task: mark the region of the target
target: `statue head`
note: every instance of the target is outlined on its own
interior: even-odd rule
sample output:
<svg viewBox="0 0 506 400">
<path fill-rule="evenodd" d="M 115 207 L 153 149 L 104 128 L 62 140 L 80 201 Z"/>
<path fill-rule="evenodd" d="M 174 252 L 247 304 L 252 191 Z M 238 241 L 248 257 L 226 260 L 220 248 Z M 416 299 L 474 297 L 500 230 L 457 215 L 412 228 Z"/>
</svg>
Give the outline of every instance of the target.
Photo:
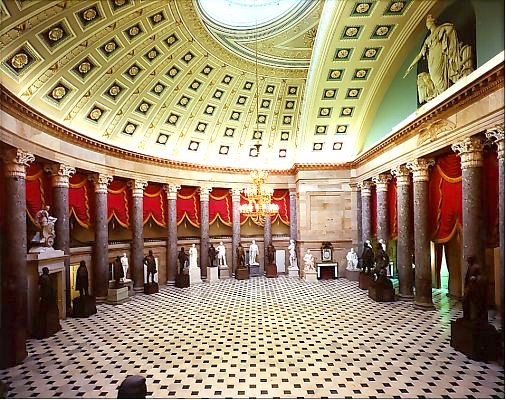
<svg viewBox="0 0 506 400">
<path fill-rule="evenodd" d="M 150 256 L 153 256 L 153 251 L 151 250 L 149 250 L 148 253 Z"/>
<path fill-rule="evenodd" d="M 434 18 L 433 18 L 431 14 L 428 14 L 426 20 L 426 26 L 429 30 L 430 29 L 436 26 L 436 22 Z"/>
<path fill-rule="evenodd" d="M 116 256 L 116 261 L 120 261 L 120 257 L 118 256 Z"/>
<path fill-rule="evenodd" d="M 44 267 L 42 268 L 42 272 L 44 275 L 48 275 L 49 273 L 49 271 L 48 267 Z"/>
<path fill-rule="evenodd" d="M 181 250 L 179 251 L 184 252 L 184 247 L 181 247 Z"/>
<path fill-rule="evenodd" d="M 123 253 L 123 257 L 127 257 L 126 253 Z"/>
<path fill-rule="evenodd" d="M 350 252 L 354 253 L 355 251 L 353 247 L 350 249 Z"/>
<path fill-rule="evenodd" d="M 220 243 L 221 247 L 223 244 L 223 242 L 221 240 Z"/>
<path fill-rule="evenodd" d="M 253 238 L 252 243 L 253 244 L 255 244 L 255 240 Z"/>
<path fill-rule="evenodd" d="M 86 264 L 84 260 L 81 260 L 79 266 L 79 267 L 83 267 L 86 268 Z"/>
</svg>

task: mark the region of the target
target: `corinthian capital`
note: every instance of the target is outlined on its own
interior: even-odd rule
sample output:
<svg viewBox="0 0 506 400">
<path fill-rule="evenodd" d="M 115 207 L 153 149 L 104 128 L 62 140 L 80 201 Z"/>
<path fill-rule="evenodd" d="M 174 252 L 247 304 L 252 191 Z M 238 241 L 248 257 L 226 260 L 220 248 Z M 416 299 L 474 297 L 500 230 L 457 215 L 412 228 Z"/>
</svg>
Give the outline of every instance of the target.
<svg viewBox="0 0 506 400">
<path fill-rule="evenodd" d="M 469 137 L 460 142 L 453 144 L 451 147 L 454 152 L 457 152 L 461 159 L 461 165 L 462 169 L 481 167 L 483 158 L 482 153 L 484 145 L 484 141 L 479 137 Z"/>
<path fill-rule="evenodd" d="M 96 173 L 88 176 L 88 178 L 94 185 L 95 193 L 107 193 L 107 186 L 112 182 L 113 178 L 113 176 L 105 174 L 100 173 Z"/>
<path fill-rule="evenodd" d="M 146 187 L 148 183 L 146 180 L 137 179 L 133 179 L 129 181 L 128 182 L 128 186 L 131 188 L 132 192 L 132 197 L 143 197 L 144 192 L 144 188 Z"/>
<path fill-rule="evenodd" d="M 52 187 L 69 187 L 69 180 L 71 176 L 75 174 L 76 171 L 75 168 L 69 165 L 61 163 L 57 163 L 53 164 L 49 164 L 44 166 L 44 171 L 50 173 L 52 177 Z"/>
<path fill-rule="evenodd" d="M 1 155 L 4 163 L 4 173 L 5 177 L 22 178 L 24 179 L 26 176 L 26 166 L 35 161 L 34 155 L 23 150 L 19 149 L 9 149 L 4 151 Z"/>
<path fill-rule="evenodd" d="M 232 202 L 238 201 L 237 202 L 241 201 L 240 200 L 240 195 L 242 191 L 242 189 L 240 188 L 231 188 L 230 190 L 232 197 Z"/>
<path fill-rule="evenodd" d="M 178 191 L 181 189 L 181 186 L 176 184 L 164 184 L 163 187 L 167 194 L 167 199 L 170 200 L 176 200 Z"/>
<path fill-rule="evenodd" d="M 410 172 L 408 168 L 404 165 L 399 165 L 399 166 L 392 169 L 391 170 L 391 174 L 396 177 L 397 181 L 397 186 L 408 186 L 410 183 Z"/>
<path fill-rule="evenodd" d="M 485 133 L 487 140 L 495 142 L 497 146 L 498 158 L 500 159 L 504 159 L 504 124 L 499 124 L 492 128 L 487 129 Z"/>
<path fill-rule="evenodd" d="M 386 192 L 388 189 L 388 182 L 392 179 L 391 175 L 387 174 L 380 174 L 380 175 L 373 177 L 372 180 L 376 185 L 378 191 Z"/>
<path fill-rule="evenodd" d="M 361 196 L 371 196 L 371 192 L 372 182 L 370 181 L 362 181 L 357 184 L 358 187 L 361 191 Z"/>
<path fill-rule="evenodd" d="M 419 158 L 415 160 L 406 164 L 406 166 L 413 174 L 413 182 L 423 182 L 429 180 L 429 168 L 433 166 L 435 163 L 433 159 Z"/>
<path fill-rule="evenodd" d="M 208 202 L 209 200 L 209 196 L 212 190 L 212 187 L 208 186 L 201 186 L 199 189 L 200 201 L 204 201 Z"/>
</svg>

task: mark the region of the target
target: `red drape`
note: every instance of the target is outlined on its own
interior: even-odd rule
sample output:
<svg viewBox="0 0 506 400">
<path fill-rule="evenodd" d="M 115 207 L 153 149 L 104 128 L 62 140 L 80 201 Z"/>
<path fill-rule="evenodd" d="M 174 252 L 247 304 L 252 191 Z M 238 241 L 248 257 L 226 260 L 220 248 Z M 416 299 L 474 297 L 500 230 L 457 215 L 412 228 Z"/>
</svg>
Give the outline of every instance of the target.
<svg viewBox="0 0 506 400">
<path fill-rule="evenodd" d="M 177 201 L 176 205 L 177 209 L 177 223 L 178 225 L 182 223 L 184 218 L 185 218 L 194 226 L 198 228 L 200 227 L 200 197 L 198 189 L 199 188 L 183 186 L 179 191 L 177 197 Z"/>
<path fill-rule="evenodd" d="M 89 229 L 92 225 L 93 217 L 92 212 L 94 209 L 94 192 L 92 184 L 85 174 L 84 174 L 78 172 L 70 178 L 69 184 L 69 214 L 74 216 L 76 221 L 84 228 Z"/>
<path fill-rule="evenodd" d="M 231 194 L 229 189 L 219 188 L 213 188 L 210 194 L 209 203 L 209 224 L 213 223 L 218 219 L 225 225 L 232 226 L 232 201 Z"/>
<path fill-rule="evenodd" d="M 279 209 L 279 213 L 270 220 L 274 223 L 278 219 L 284 224 L 289 226 L 290 224 L 289 190 L 287 189 L 275 189 L 272 198 L 272 203 L 278 205 Z"/>
<path fill-rule="evenodd" d="M 127 181 L 114 178 L 108 188 L 107 202 L 108 212 L 108 221 L 110 222 L 112 218 L 125 228 L 129 228 L 130 208 L 130 197 L 131 199 L 130 191 L 127 185 Z"/>
<path fill-rule="evenodd" d="M 439 157 L 436 161 L 435 166 L 431 172 L 429 182 L 429 225 L 432 229 L 431 238 L 435 243 L 446 243 L 451 239 L 458 226 L 462 224 L 462 177 L 459 157 L 456 154 L 452 153 Z"/>
<path fill-rule="evenodd" d="M 371 191 L 370 203 L 371 221 L 371 237 L 375 237 L 377 234 L 377 203 L 376 190 L 375 186 L 372 186 Z"/>
<path fill-rule="evenodd" d="M 497 150 L 488 150 L 484 151 L 483 156 L 482 181 L 482 203 L 483 217 L 485 232 L 484 243 L 485 247 L 493 248 L 499 246 L 499 171 L 497 155 Z"/>
<path fill-rule="evenodd" d="M 387 201 L 389 224 L 390 239 L 396 239 L 398 234 L 397 219 L 397 185 L 396 178 L 394 177 L 388 184 Z"/>
<path fill-rule="evenodd" d="M 42 164 L 37 162 L 29 165 L 26 171 L 26 209 L 29 217 L 34 223 L 35 214 L 46 205 L 52 205 L 52 200 L 51 179 L 49 174 L 44 173 Z M 50 213 L 52 216 L 52 212 L 50 209 Z"/>
<path fill-rule="evenodd" d="M 167 197 L 161 184 L 149 183 L 144 190 L 143 203 L 143 221 L 144 225 L 151 217 L 156 224 L 162 227 L 166 227 L 167 225 L 166 219 L 167 211 Z"/>
</svg>

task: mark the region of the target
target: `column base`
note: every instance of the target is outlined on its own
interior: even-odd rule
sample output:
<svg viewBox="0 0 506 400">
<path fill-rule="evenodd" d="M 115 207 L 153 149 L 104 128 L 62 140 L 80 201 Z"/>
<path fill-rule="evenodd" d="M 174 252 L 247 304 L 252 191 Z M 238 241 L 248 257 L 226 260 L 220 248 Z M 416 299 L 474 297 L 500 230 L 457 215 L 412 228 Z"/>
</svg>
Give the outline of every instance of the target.
<svg viewBox="0 0 506 400">
<path fill-rule="evenodd" d="M 433 303 L 428 303 L 415 300 L 413 304 L 415 307 L 415 308 L 427 311 L 434 310 L 435 310 L 435 307 Z"/>
<path fill-rule="evenodd" d="M 175 286 L 175 280 L 168 280 L 166 283 L 167 286 Z"/>
<path fill-rule="evenodd" d="M 0 369 L 5 369 L 13 367 L 22 363 L 23 361 L 28 355 L 26 348 L 26 342 L 27 336 L 25 330 L 20 330 L 16 332 L 9 331 L 3 327 L 0 331 Z"/>
<path fill-rule="evenodd" d="M 106 303 L 107 297 L 101 297 L 97 296 L 95 297 L 96 301 L 97 304 L 101 304 Z"/>
<path fill-rule="evenodd" d="M 144 286 L 140 287 L 135 287 L 134 285 L 133 291 L 136 293 L 143 293 L 144 289 Z"/>
<path fill-rule="evenodd" d="M 414 294 L 408 295 L 410 294 L 403 294 L 399 293 L 398 295 L 398 299 L 401 301 L 407 301 L 412 302 L 414 299 Z"/>
</svg>

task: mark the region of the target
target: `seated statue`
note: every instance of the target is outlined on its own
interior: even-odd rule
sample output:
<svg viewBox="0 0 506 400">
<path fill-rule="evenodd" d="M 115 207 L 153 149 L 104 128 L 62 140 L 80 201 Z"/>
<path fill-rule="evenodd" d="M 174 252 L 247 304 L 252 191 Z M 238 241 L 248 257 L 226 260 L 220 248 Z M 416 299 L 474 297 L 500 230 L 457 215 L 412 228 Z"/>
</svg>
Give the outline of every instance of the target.
<svg viewBox="0 0 506 400">
<path fill-rule="evenodd" d="M 311 253 L 309 249 L 308 249 L 303 259 L 304 261 L 304 270 L 309 271 L 314 271 L 315 269 L 314 257 Z"/>
<path fill-rule="evenodd" d="M 50 207 L 48 204 L 43 209 L 39 210 L 35 215 L 35 221 L 37 225 L 39 230 L 35 236 L 32 241 L 36 242 L 43 245 L 45 247 L 52 247 L 54 243 L 55 235 L 54 225 L 57 220 L 55 217 L 51 217 L 49 213 Z"/>
<path fill-rule="evenodd" d="M 347 263 L 347 270 L 353 271 L 358 269 L 358 256 L 354 248 L 351 248 L 346 257 Z"/>
</svg>

